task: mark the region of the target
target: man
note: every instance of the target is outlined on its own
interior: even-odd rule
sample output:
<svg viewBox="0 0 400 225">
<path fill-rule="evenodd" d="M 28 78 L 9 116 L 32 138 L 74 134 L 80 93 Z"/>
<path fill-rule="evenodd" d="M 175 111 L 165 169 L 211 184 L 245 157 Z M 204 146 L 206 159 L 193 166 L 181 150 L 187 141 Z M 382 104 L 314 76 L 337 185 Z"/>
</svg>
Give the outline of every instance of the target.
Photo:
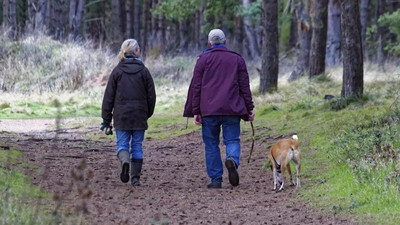
<svg viewBox="0 0 400 225">
<path fill-rule="evenodd" d="M 208 43 L 210 48 L 205 50 L 199 57 L 195 66 L 192 80 L 189 90 L 184 112 L 184 117 L 194 117 L 194 123 L 197 125 L 202 125 L 202 136 L 205 147 L 206 169 L 211 181 L 207 186 L 209 188 L 221 188 L 222 182 L 223 168 L 219 146 L 220 138 L 219 140 L 221 126 L 223 131 L 223 142 L 226 147 L 226 152 L 225 165 L 228 171 L 229 181 L 232 186 L 239 186 L 239 175 L 237 171 L 239 165 L 240 151 L 240 119 L 253 121 L 254 117 L 253 108 L 254 108 L 249 83 L 249 78 L 245 62 L 240 55 L 227 49 L 225 36 L 222 30 L 218 29 L 212 29 L 208 36 Z"/>
</svg>

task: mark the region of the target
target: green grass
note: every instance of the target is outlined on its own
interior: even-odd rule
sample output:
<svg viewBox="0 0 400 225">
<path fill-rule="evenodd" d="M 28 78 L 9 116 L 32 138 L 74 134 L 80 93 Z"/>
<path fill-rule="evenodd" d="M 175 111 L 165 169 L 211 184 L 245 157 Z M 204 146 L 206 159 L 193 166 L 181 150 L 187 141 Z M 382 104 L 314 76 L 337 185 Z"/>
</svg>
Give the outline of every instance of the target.
<svg viewBox="0 0 400 225">
<path fill-rule="evenodd" d="M 300 139 L 302 154 L 302 187 L 298 196 L 300 200 L 310 202 L 314 206 L 334 215 L 348 216 L 363 224 L 396 224 L 400 219 L 400 175 L 396 172 L 400 169 L 398 157 L 400 151 L 398 137 L 399 117 L 393 116 L 391 120 L 386 118 L 391 115 L 396 114 L 392 104 L 399 93 L 392 90 L 399 90 L 398 82 L 392 83 L 383 82 L 372 85 L 366 85 L 366 95 L 361 99 L 336 99 L 329 101 L 322 100 L 321 88 L 315 88 L 317 94 L 299 94 L 300 97 L 284 102 L 278 102 L 270 101 L 269 105 L 258 107 L 256 111 L 256 126 L 260 129 L 258 133 L 260 141 L 269 136 L 275 137 L 281 134 L 289 134 L 295 131 Z M 382 146 L 390 145 L 395 158 L 384 161 L 375 167 L 368 165 L 363 167 L 370 169 L 362 175 L 369 174 L 369 179 L 364 178 L 360 181 L 360 171 L 352 167 L 363 165 L 363 157 L 352 159 L 347 156 L 346 152 L 354 152 L 357 144 L 362 145 L 362 149 L 373 149 L 375 142 L 367 142 L 361 132 L 376 134 L 372 132 L 367 132 L 368 128 L 382 132 Z M 339 93 L 340 89 L 330 80 L 324 79 L 325 93 Z M 321 81 L 312 81 L 304 91 L 314 88 Z M 387 120 L 392 121 L 392 129 L 388 129 L 386 124 Z M 291 90 L 299 88 L 300 83 L 292 85 Z M 285 93 L 288 90 L 280 90 Z M 270 169 L 265 166 L 267 171 Z"/>
<path fill-rule="evenodd" d="M 52 224 L 55 222 L 49 213 L 45 211 L 45 208 L 37 205 L 34 201 L 41 201 L 43 202 L 49 199 L 49 195 L 43 192 L 38 188 L 32 185 L 28 178 L 16 170 L 5 168 L 9 165 L 17 162 L 23 157 L 21 152 L 16 150 L 0 150 L 0 220 L 0 224 Z M 36 205 L 34 208 L 32 204 Z"/>
</svg>

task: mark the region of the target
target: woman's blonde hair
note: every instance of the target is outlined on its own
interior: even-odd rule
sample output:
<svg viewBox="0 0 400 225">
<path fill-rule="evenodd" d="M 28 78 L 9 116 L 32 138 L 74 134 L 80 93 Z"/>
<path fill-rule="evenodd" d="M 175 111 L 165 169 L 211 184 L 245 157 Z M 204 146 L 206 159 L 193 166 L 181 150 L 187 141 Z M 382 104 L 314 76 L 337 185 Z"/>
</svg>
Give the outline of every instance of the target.
<svg viewBox="0 0 400 225">
<path fill-rule="evenodd" d="M 138 42 L 134 39 L 127 39 L 122 43 L 118 57 L 119 61 L 122 61 L 128 53 L 129 54 L 133 54 L 134 56 L 134 52 L 140 49 Z"/>
</svg>

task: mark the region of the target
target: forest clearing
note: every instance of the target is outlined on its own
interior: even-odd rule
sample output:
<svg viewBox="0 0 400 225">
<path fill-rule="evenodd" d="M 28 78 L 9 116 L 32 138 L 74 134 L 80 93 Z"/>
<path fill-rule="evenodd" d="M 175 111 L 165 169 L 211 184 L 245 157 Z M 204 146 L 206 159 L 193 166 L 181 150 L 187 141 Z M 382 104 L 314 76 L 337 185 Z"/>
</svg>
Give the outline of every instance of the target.
<svg viewBox="0 0 400 225">
<path fill-rule="evenodd" d="M 220 0 L 109 0 L 0 0 L 0 190 L 0 225 L 26 224 L 302 224 L 399 224 L 400 218 L 400 57 L 400 0 Z M 299 138 L 299 149 L 289 149 L 301 152 L 301 187 L 291 186 L 287 175 L 285 189 L 274 191 L 274 175 L 283 163 L 282 155 L 273 162 L 268 159 L 270 146 L 282 139 L 295 135 Z M 222 151 L 210 158 L 210 151 L 217 146 Z M 217 160 L 223 163 L 222 168 L 214 165 Z M 247 162 L 253 144 L 251 160 Z M 292 174 L 295 167 L 291 162 Z"/>
</svg>

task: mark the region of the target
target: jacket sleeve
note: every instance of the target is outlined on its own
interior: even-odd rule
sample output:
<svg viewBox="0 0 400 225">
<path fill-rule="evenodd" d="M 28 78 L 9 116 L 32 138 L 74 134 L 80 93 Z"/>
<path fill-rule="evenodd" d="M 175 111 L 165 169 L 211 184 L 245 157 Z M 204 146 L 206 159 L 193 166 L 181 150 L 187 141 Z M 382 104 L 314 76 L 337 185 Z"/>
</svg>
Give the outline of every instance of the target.
<svg viewBox="0 0 400 225">
<path fill-rule="evenodd" d="M 192 113 L 195 115 L 201 115 L 200 103 L 201 97 L 202 82 L 204 70 L 203 60 L 200 56 L 196 64 L 194 69 L 192 82 L 191 87 L 193 92 L 192 93 Z"/>
<path fill-rule="evenodd" d="M 239 61 L 239 76 L 238 80 L 239 86 L 239 92 L 240 96 L 244 99 L 245 103 L 248 113 L 254 109 L 254 105 L 252 99 L 252 94 L 250 89 L 249 78 L 246 65 L 244 60 L 240 56 Z"/>
<path fill-rule="evenodd" d="M 146 68 L 146 74 L 145 78 L 146 82 L 147 98 L 148 114 L 148 118 L 149 118 L 153 115 L 155 107 L 156 101 L 156 97 L 155 86 L 151 75 L 149 71 Z"/>
<path fill-rule="evenodd" d="M 115 97 L 117 86 L 117 74 L 116 69 L 114 69 L 111 74 L 108 80 L 102 103 L 102 116 L 103 120 L 110 121 L 111 123 L 112 119 L 112 113 L 114 106 Z"/>
</svg>

